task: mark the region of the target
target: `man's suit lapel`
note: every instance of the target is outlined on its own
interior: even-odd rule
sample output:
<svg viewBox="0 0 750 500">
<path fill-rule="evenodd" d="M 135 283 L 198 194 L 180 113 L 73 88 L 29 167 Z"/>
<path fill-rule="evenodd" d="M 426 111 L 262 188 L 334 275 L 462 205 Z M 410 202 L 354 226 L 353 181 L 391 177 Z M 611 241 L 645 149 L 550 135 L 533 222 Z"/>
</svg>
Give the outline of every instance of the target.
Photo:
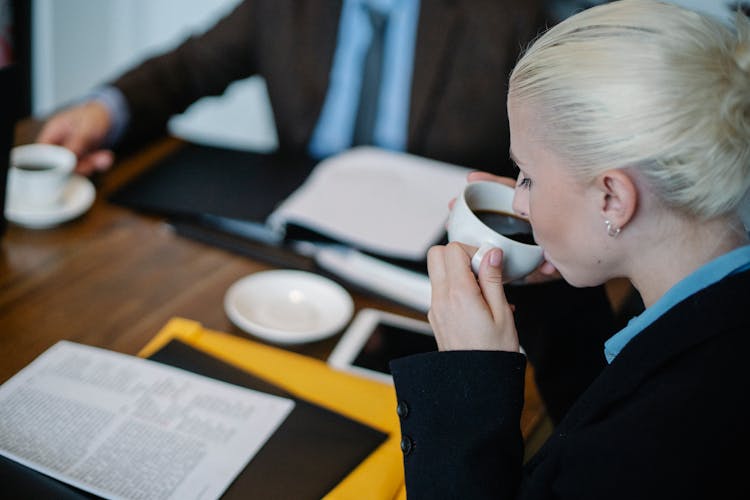
<svg viewBox="0 0 750 500">
<path fill-rule="evenodd" d="M 419 137 L 429 122 L 430 112 L 428 105 L 437 96 L 448 75 L 448 66 L 450 62 L 455 38 L 458 34 L 462 25 L 459 7 L 452 0 L 420 0 L 419 22 L 414 57 L 415 64 L 411 91 L 408 142 L 411 146 L 419 141 Z"/>
<path fill-rule="evenodd" d="M 299 79 L 287 83 L 293 87 L 284 94 L 298 100 L 297 109 L 305 110 L 293 118 L 296 124 L 296 131 L 299 135 L 296 139 L 301 143 L 307 143 L 317 122 L 327 93 L 337 42 L 343 1 L 319 0 L 308 2 L 299 2 L 295 1 L 288 6 L 293 18 L 293 30 L 298 34 L 295 38 L 297 46 L 285 54 L 289 65 L 296 65 L 299 69 Z"/>
</svg>

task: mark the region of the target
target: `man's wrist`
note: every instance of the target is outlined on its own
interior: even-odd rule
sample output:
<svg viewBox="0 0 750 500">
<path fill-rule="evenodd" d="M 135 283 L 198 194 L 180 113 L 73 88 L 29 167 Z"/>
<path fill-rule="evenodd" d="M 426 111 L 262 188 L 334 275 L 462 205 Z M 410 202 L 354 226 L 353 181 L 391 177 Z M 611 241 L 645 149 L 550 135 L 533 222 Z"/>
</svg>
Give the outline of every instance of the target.
<svg viewBox="0 0 750 500">
<path fill-rule="evenodd" d="M 109 127 L 103 142 L 104 147 L 110 147 L 118 143 L 124 134 L 129 122 L 130 117 L 130 113 L 126 99 L 120 90 L 113 86 L 106 86 L 95 89 L 86 99 L 88 101 L 95 101 L 104 107 L 109 116 Z"/>
</svg>

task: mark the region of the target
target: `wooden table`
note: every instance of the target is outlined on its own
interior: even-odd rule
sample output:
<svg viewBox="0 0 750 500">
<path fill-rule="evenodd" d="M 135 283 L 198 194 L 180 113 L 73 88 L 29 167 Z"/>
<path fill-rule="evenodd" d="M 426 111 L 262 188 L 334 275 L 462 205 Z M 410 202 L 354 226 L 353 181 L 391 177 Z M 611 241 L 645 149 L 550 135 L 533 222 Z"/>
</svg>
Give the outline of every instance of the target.
<svg viewBox="0 0 750 500">
<path fill-rule="evenodd" d="M 119 161 L 112 171 L 96 179 L 97 197 L 92 209 L 78 219 L 52 229 L 32 230 L 10 224 L 0 243 L 0 383 L 5 381 L 57 341 L 64 339 L 134 355 L 175 315 L 198 321 L 206 328 L 248 337 L 230 322 L 223 309 L 223 297 L 229 286 L 244 275 L 271 268 L 268 264 L 178 236 L 163 219 L 134 212 L 106 201 L 108 195 L 182 144 L 177 139 L 165 139 Z M 544 417 L 544 411 L 529 368 L 526 383 L 526 402 L 521 425 L 526 438 L 535 430 Z M 415 312 L 361 293 L 353 293 L 356 309 L 375 307 L 419 318 Z M 326 358 L 340 337 L 336 336 L 320 342 L 291 348 L 295 351 L 321 359 Z M 34 124 L 25 123 L 19 127 L 17 143 L 24 143 L 23 137 L 34 137 Z"/>
</svg>

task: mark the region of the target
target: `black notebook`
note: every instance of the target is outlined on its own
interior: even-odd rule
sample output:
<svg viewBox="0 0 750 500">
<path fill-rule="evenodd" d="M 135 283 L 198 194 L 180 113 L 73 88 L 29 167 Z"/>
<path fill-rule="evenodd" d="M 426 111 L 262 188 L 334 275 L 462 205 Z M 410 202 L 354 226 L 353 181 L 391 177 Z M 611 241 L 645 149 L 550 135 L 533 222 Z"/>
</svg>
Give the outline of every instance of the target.
<svg viewBox="0 0 750 500">
<path fill-rule="evenodd" d="M 221 498 L 261 498 L 320 499 L 338 484 L 372 452 L 385 441 L 387 435 L 375 429 L 300 398 L 292 396 L 276 386 L 212 357 L 181 342 L 174 340 L 149 358 L 157 361 L 237 385 L 275 395 L 294 399 L 296 404 L 291 413 L 227 490 Z"/>
<path fill-rule="evenodd" d="M 315 165 L 315 161 L 307 157 L 284 154 L 264 154 L 188 143 L 108 197 L 110 201 L 136 210 L 163 216 L 182 228 L 191 226 L 212 228 L 227 234 L 234 234 L 253 241 L 276 245 L 281 244 L 281 236 L 266 226 L 265 221 L 275 208 L 305 180 Z"/>
<path fill-rule="evenodd" d="M 112 195 L 109 200 L 139 210 L 151 212 L 255 240 L 278 244 L 302 240 L 341 244 L 394 263 L 424 264 L 427 249 L 445 238 L 445 221 L 450 200 L 460 192 L 466 182 L 467 169 L 407 154 L 370 147 L 353 148 L 319 162 L 305 157 L 262 154 L 189 144 Z"/>
<path fill-rule="evenodd" d="M 242 220 L 264 222 L 276 206 L 296 189 L 306 178 L 316 163 L 307 157 L 276 154 L 263 154 L 188 143 L 181 148 L 111 195 L 110 201 L 139 210 L 167 216 L 193 216 L 197 214 L 204 214 Z"/>
</svg>

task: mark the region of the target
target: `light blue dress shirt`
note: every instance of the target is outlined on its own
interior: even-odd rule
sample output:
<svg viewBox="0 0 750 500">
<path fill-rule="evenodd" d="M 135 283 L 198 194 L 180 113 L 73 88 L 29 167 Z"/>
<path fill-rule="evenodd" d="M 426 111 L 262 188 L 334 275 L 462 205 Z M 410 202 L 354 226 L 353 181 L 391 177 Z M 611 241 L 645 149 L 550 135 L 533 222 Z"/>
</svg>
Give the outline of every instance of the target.
<svg viewBox="0 0 750 500">
<path fill-rule="evenodd" d="M 692 295 L 730 275 L 750 269 L 750 244 L 732 251 L 705 264 L 669 289 L 661 298 L 639 315 L 630 320 L 628 325 L 605 342 L 605 354 L 608 364 L 612 362 L 629 341 L 650 325 L 675 305 Z"/>
<path fill-rule="evenodd" d="M 109 113 L 111 122 L 109 130 L 104 140 L 104 146 L 109 147 L 113 146 L 121 138 L 130 119 L 130 112 L 125 98 L 121 92 L 115 87 L 107 86 L 95 90 L 92 94 L 88 96 L 85 100 L 94 100 L 98 101 L 106 107 Z"/>
<path fill-rule="evenodd" d="M 308 146 L 309 153 L 315 158 L 322 158 L 341 152 L 351 146 L 362 80 L 363 65 L 372 34 L 371 26 L 365 6 L 369 6 L 389 16 L 384 42 L 384 63 L 374 135 L 374 144 L 387 149 L 402 151 L 406 148 L 412 77 L 420 0 L 344 0 L 338 30 L 338 40 L 330 76 L 329 86 L 322 110 Z M 112 147 L 121 137 L 130 120 L 126 101 L 119 90 L 113 87 L 104 87 L 93 92 L 87 99 L 97 99 L 107 107 L 112 119 L 112 125 L 105 144 Z"/>
<path fill-rule="evenodd" d="M 384 67 L 388 69 L 383 72 L 374 135 L 374 144 L 387 149 L 402 151 L 406 148 L 411 87 L 420 0 L 344 0 L 340 20 L 337 46 L 331 71 L 328 92 L 320 115 L 309 145 L 309 153 L 316 158 L 323 158 L 344 150 L 351 146 L 362 79 L 363 65 L 372 35 L 372 30 L 366 9 L 367 6 L 389 16 L 384 42 Z"/>
</svg>

